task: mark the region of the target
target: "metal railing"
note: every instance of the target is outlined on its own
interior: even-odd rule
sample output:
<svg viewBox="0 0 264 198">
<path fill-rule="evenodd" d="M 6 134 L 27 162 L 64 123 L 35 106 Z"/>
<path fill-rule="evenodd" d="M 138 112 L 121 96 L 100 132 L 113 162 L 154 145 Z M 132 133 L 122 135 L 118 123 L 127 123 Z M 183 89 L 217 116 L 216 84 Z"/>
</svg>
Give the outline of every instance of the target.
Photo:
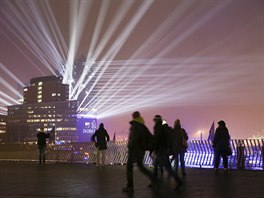
<svg viewBox="0 0 264 198">
<path fill-rule="evenodd" d="M 231 142 L 232 154 L 229 158 L 229 168 L 263 169 L 264 154 L 264 140 L 254 139 L 233 139 Z M 79 143 L 69 143 L 58 145 L 48 144 L 46 154 L 46 158 L 48 161 L 77 163 L 95 163 L 96 159 L 96 150 L 93 142 Z M 206 140 L 189 140 L 188 142 L 189 146 L 185 158 L 186 166 L 197 167 L 213 167 L 214 156 L 214 152 L 210 142 Z M 38 160 L 38 150 L 36 144 L 0 144 L 0 160 L 32 161 Z M 108 143 L 107 158 L 107 164 L 125 164 L 127 160 L 127 141 L 120 141 L 116 142 L 110 141 Z M 148 165 L 152 165 L 152 159 L 147 151 L 143 162 Z"/>
<path fill-rule="evenodd" d="M 259 169 L 263 169 L 263 163 L 264 159 L 263 155 L 264 151 L 264 140 L 256 139 L 232 139 L 231 142 L 232 155 L 228 157 L 229 163 L 229 168 L 236 168 Z M 186 161 L 186 165 L 191 166 L 209 167 L 213 167 L 214 159 L 214 151 L 210 142 L 206 140 L 189 140 L 189 146 L 188 151 L 185 156 Z"/>
</svg>

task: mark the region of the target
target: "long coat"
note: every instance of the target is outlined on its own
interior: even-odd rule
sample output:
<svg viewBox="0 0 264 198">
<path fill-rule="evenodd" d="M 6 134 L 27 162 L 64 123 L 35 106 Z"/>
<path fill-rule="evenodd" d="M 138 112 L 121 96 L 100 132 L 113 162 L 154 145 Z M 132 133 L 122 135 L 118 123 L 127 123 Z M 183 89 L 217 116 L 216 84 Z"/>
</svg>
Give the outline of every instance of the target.
<svg viewBox="0 0 264 198">
<path fill-rule="evenodd" d="M 230 137 L 229 132 L 227 128 L 223 126 L 219 126 L 216 130 L 213 141 L 213 146 L 215 150 L 227 150 L 229 147 L 230 141 Z"/>
<path fill-rule="evenodd" d="M 37 134 L 37 141 L 38 139 L 37 144 L 40 145 L 46 145 L 46 139 L 50 137 L 50 134 L 48 133 L 40 132 L 38 133 Z"/>
<path fill-rule="evenodd" d="M 99 127 L 99 129 L 95 131 L 95 132 L 92 136 L 91 138 L 93 142 L 96 142 L 96 148 L 97 146 L 99 150 L 106 150 L 107 148 L 107 141 L 111 140 L 110 139 L 110 138 L 105 128 L 103 127 Z M 96 137 L 96 141 L 95 139 Z"/>
<path fill-rule="evenodd" d="M 162 125 L 162 121 L 159 121 L 155 124 L 154 129 L 154 134 L 155 140 L 156 150 L 164 149 L 168 149 L 169 147 L 169 133 L 168 128 L 165 127 L 167 126 Z"/>
<path fill-rule="evenodd" d="M 188 136 L 185 130 L 186 129 L 184 129 L 180 127 L 181 128 L 174 128 L 173 131 L 173 152 L 177 154 L 178 153 L 182 152 L 186 152 L 187 150 L 188 149 L 183 146 L 183 139 L 187 141 L 188 140 Z"/>
</svg>

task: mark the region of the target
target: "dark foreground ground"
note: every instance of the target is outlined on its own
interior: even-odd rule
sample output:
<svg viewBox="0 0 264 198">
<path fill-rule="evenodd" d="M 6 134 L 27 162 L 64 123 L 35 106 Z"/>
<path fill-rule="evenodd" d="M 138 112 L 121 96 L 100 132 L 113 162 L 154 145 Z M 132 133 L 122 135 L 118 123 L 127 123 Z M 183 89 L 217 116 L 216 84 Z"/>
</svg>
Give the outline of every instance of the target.
<svg viewBox="0 0 264 198">
<path fill-rule="evenodd" d="M 33 162 L 0 162 L 0 198 L 11 197 L 64 197 L 115 198 L 124 198 L 128 197 L 143 198 L 162 197 L 167 198 L 174 197 L 197 198 L 201 197 L 212 198 L 228 198 L 232 197 L 241 198 L 264 198 L 264 171 L 259 171 L 231 170 L 228 175 L 224 175 L 221 171 L 218 175 L 215 175 L 212 169 L 206 169 L 188 168 L 184 186 L 177 191 L 173 190 L 175 183 L 167 176 L 166 171 L 163 177 L 163 183 L 158 193 L 153 191 L 147 187 L 149 183 L 148 179 L 135 168 L 134 172 L 135 190 L 133 194 L 122 193 L 121 188 L 126 184 L 125 175 L 125 166 L 120 165 L 103 167 L 95 167 L 95 165 L 77 164 L 65 164 L 61 163 L 40 165 Z"/>
</svg>

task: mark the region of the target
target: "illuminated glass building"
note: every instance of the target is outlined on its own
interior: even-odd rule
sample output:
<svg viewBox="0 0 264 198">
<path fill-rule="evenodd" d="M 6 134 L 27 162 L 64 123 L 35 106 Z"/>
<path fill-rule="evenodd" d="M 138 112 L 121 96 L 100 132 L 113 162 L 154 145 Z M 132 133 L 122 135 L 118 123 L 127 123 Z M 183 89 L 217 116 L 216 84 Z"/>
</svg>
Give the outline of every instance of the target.
<svg viewBox="0 0 264 198">
<path fill-rule="evenodd" d="M 82 114 L 86 114 L 86 112 L 90 112 L 89 111 L 93 105 L 93 104 L 96 99 L 95 94 L 96 96 L 96 87 L 90 90 L 96 80 L 97 76 L 97 73 L 100 71 L 95 72 L 96 70 L 97 64 L 94 60 L 90 60 L 89 64 L 86 63 L 86 57 L 84 56 L 80 56 L 74 63 L 74 67 L 73 76 L 72 74 L 73 81 L 72 85 L 78 89 L 74 91 L 74 98 L 78 100 L 80 104 L 81 105 L 79 110 L 82 111 Z M 84 105 L 89 104 L 88 107 Z"/>
<path fill-rule="evenodd" d="M 93 104 L 97 98 L 95 97 L 98 84 L 94 88 L 93 86 L 97 78 L 96 71 L 97 64 L 94 60 L 90 60 L 89 63 L 86 63 L 86 57 L 81 55 L 74 63 L 73 74 L 72 76 L 73 80 L 72 85 L 75 89 L 73 91 L 73 97 L 79 101 L 78 108 L 79 115 L 78 113 L 77 118 L 78 141 L 79 142 L 86 142 L 91 141 L 90 139 L 92 135 L 95 131 L 97 127 L 96 111 L 92 108 Z M 91 86 L 93 89 L 90 90 Z"/>
<path fill-rule="evenodd" d="M 36 141 L 36 132 L 43 126 L 45 131 L 49 131 L 53 125 L 56 127 L 55 140 L 57 143 L 68 142 L 77 142 L 77 120 L 76 113 L 78 104 L 77 100 L 68 100 L 69 96 L 69 86 L 62 83 L 62 77 L 50 76 L 34 78 L 30 80 L 30 86 L 24 88 L 24 103 L 21 105 L 8 106 L 7 131 L 7 142 L 32 142 Z"/>
</svg>

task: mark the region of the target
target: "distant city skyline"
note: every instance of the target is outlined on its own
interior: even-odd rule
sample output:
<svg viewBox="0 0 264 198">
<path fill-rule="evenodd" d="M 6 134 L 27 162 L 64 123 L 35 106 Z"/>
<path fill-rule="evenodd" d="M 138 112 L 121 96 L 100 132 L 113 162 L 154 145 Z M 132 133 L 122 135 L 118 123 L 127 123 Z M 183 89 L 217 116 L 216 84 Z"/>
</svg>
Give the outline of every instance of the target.
<svg viewBox="0 0 264 198">
<path fill-rule="evenodd" d="M 6 106 L 19 104 L 23 88 L 34 77 L 57 75 L 63 76 L 63 81 L 70 85 L 70 99 L 75 99 L 81 94 L 87 94 L 88 100 L 80 101 L 79 114 L 91 114 L 98 117 L 99 122 L 104 122 L 111 136 L 115 133 L 128 133 L 132 111 L 141 111 L 148 127 L 152 130 L 153 124 L 152 119 L 155 114 L 161 114 L 171 126 L 176 119 L 180 118 L 191 138 L 199 138 L 198 131 L 202 131 L 206 140 L 212 123 L 216 123 L 221 119 L 225 120 L 233 138 L 247 138 L 264 131 L 264 67 L 263 56 L 264 42 L 263 38 L 264 32 L 264 2 L 260 0 L 222 0 L 203 1 L 189 0 L 163 1 L 157 0 L 133 1 L 111 0 L 107 1 L 51 0 L 40 1 L 18 0 L 1 0 L 0 28 L 0 114 L 6 114 Z M 75 63 L 80 57 L 84 57 L 85 63 L 78 80 L 74 79 Z"/>
</svg>

